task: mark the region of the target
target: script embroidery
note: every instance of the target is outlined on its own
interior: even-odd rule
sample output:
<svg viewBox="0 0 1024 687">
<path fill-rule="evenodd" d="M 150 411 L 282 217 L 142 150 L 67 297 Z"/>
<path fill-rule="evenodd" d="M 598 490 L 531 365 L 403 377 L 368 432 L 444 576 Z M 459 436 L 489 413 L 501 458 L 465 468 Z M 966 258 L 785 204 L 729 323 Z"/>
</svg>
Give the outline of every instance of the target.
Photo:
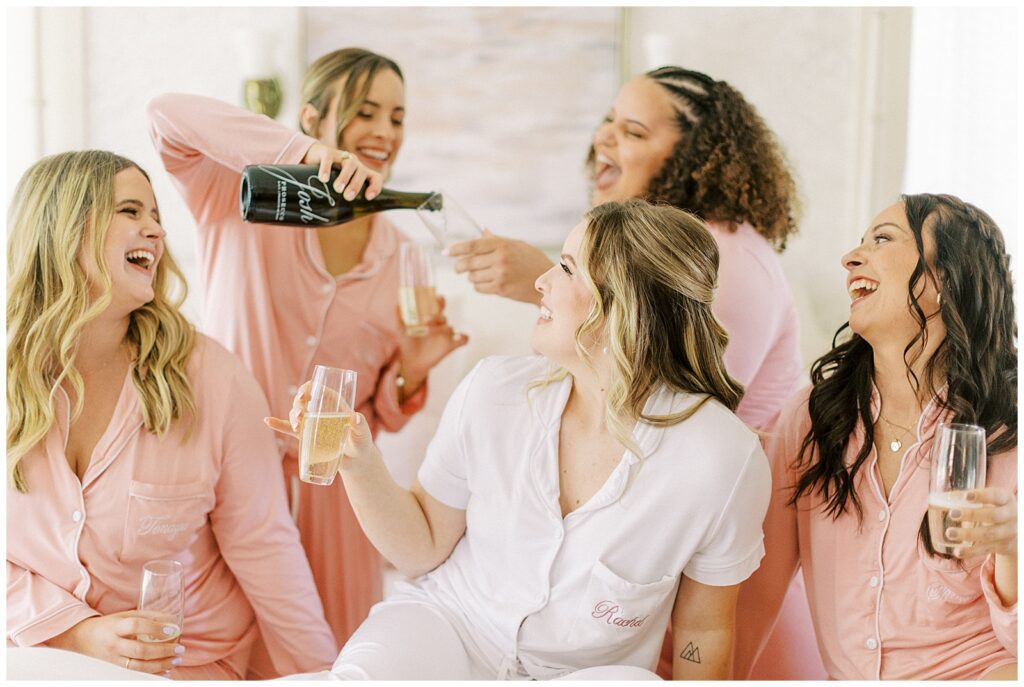
<svg viewBox="0 0 1024 687">
<path fill-rule="evenodd" d="M 642 626 L 649 616 L 627 618 L 617 615 L 621 609 L 619 605 L 612 601 L 604 600 L 597 604 L 592 612 L 592 617 L 599 620 L 604 619 L 607 624 L 625 628 L 638 628 Z"/>
<path fill-rule="evenodd" d="M 167 522 L 171 516 L 165 515 L 159 516 L 144 516 L 141 521 L 138 531 L 139 535 L 164 535 L 169 542 L 177 534 L 187 529 L 187 524 Z"/>
</svg>

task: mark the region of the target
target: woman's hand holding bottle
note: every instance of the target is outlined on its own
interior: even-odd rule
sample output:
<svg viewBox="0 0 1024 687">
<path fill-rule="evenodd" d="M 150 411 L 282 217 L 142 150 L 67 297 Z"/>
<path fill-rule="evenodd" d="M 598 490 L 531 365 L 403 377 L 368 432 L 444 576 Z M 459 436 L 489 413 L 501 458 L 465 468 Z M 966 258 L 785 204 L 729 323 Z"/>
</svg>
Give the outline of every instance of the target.
<svg viewBox="0 0 1024 687">
<path fill-rule="evenodd" d="M 364 165 L 354 154 L 315 142 L 308 150 L 303 160 L 303 164 L 314 164 L 319 166 L 319 179 L 328 182 L 332 167 L 338 167 L 340 171 L 333 188 L 347 200 L 353 200 L 362 188 L 363 184 L 368 182 L 365 198 L 370 201 L 380 193 L 383 183 L 383 176 Z"/>
</svg>

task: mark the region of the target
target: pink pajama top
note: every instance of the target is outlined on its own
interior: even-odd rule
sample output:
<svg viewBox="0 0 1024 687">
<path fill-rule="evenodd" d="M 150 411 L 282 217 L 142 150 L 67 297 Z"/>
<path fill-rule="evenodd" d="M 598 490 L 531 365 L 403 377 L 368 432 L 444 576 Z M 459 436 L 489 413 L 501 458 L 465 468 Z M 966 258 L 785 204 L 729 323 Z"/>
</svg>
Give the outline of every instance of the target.
<svg viewBox="0 0 1024 687">
<path fill-rule="evenodd" d="M 375 434 L 379 426 L 395 432 L 425 403 L 426 385 L 399 407 L 396 380 L 399 371 L 396 356 L 401 326 L 396 312 L 398 285 L 398 245 L 406 239 L 388 222 L 377 214 L 361 263 L 338 278 L 327 271 L 316 233 L 309 229 L 245 223 L 240 217 L 239 189 L 242 167 L 258 163 L 299 164 L 316 140 L 271 120 L 204 96 L 168 94 L 155 97 L 147 106 L 151 138 L 165 166 L 197 222 L 200 286 L 205 302 L 202 330 L 242 357 L 267 395 L 273 416 L 287 417 L 298 385 L 311 378 L 315 363 L 354 370 L 358 373 L 356 405 Z M 291 454 L 297 454 L 297 443 L 289 438 Z"/>
<path fill-rule="evenodd" d="M 140 401 L 129 373 L 126 378 L 109 425 L 97 443 L 82 482 L 73 472 L 65 455 L 70 406 L 66 394 L 56 394 L 57 419 L 47 435 L 21 462 L 30 492 L 7 489 L 7 643 L 27 647 L 43 643 L 86 618 L 137 609 L 143 563 L 157 558 L 181 561 L 185 571 L 185 611 L 181 641 L 187 648 L 182 668 L 221 661 L 239 677 L 243 676 L 257 623 L 277 669 L 284 673 L 318 670 L 330 665 L 336 652 L 296 530 L 288 511 L 279 455 L 262 419 L 268 410 L 263 395 L 240 360 L 206 337 L 199 336 L 187 367 L 198 413 L 190 438 L 184 439 L 184 422 L 176 422 L 162 439 L 144 429 Z"/>
<path fill-rule="evenodd" d="M 799 321 L 793 297 L 780 260 L 769 242 L 748 223 L 740 224 L 736 231 L 731 231 L 723 224 L 710 221 L 707 225 L 720 250 L 718 285 L 712 310 L 730 336 L 723 360 L 729 373 L 746 388 L 736 412 L 741 419 L 754 429 L 766 429 L 778 415 L 784 405 L 807 381 L 800 352 Z"/>
<path fill-rule="evenodd" d="M 823 501 L 819 495 L 803 495 L 794 507 L 787 504 L 798 476 L 792 466 L 811 424 L 807 409 L 809 387 L 787 405 L 765 447 L 773 470 L 773 495 L 764 526 L 766 555 L 759 570 L 744 584 L 739 601 L 736 652 L 737 676 L 745 675 L 766 637 L 795 571 L 802 567 L 820 652 L 830 678 L 843 680 L 976 679 L 997 666 L 1016 661 L 1017 606 L 1005 607 L 994 590 L 994 556 L 958 560 L 928 556 L 917 535 L 927 510 L 931 446 L 934 432 L 949 412 L 940 412 L 934 400 L 926 407 L 917 426 L 915 441 L 906 449 L 889 496 L 885 496 L 874 450 L 857 476 L 855 488 L 864 509 L 861 523 L 852 511 L 835 520 L 820 511 Z M 1016 491 L 1017 473 L 1015 449 L 989 457 L 987 484 Z M 846 456 L 851 462 L 864 440 L 864 429 L 859 427 Z M 872 398 L 872 414 L 877 419 L 879 410 L 877 390 Z"/>
</svg>

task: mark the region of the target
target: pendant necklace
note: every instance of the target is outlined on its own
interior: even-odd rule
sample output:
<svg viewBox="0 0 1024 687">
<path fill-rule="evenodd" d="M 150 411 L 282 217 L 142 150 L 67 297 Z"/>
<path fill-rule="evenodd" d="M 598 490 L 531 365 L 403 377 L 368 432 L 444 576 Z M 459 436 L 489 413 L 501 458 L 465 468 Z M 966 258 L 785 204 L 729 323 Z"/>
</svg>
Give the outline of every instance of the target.
<svg viewBox="0 0 1024 687">
<path fill-rule="evenodd" d="M 911 429 L 900 425 L 896 425 L 880 414 L 880 417 L 889 425 L 890 433 L 895 434 L 894 427 L 904 430 L 896 436 L 889 444 L 890 451 L 897 454 L 903 446 L 902 439 Z"/>
</svg>

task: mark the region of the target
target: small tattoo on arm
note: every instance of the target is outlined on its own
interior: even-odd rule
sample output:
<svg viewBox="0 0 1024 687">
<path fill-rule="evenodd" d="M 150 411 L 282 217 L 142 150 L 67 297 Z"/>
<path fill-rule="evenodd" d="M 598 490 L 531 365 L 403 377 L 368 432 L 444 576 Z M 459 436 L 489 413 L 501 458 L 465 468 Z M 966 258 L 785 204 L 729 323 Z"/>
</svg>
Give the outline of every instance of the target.
<svg viewBox="0 0 1024 687">
<path fill-rule="evenodd" d="M 701 663 L 700 656 L 699 647 L 695 646 L 692 642 L 689 642 L 684 649 L 680 656 L 683 660 L 699 664 Z"/>
</svg>

